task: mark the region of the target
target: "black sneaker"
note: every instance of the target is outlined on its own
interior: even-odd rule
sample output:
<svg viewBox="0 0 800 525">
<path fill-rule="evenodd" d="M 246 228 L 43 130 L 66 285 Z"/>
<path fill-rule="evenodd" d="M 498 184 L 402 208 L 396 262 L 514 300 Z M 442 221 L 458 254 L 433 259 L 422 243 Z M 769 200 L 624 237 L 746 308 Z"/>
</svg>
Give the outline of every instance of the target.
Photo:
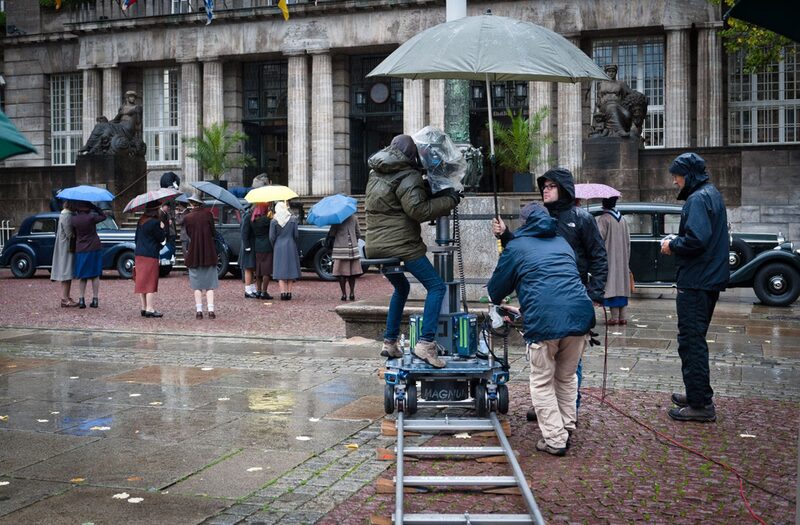
<svg viewBox="0 0 800 525">
<path fill-rule="evenodd" d="M 701 409 L 698 409 L 688 406 L 673 408 L 668 411 L 668 415 L 674 420 L 681 421 L 708 422 L 714 422 L 716 419 L 716 413 L 713 403 Z"/>
<path fill-rule="evenodd" d="M 559 448 L 553 447 L 547 444 L 543 438 L 536 443 L 536 449 L 539 451 L 546 452 L 549 454 L 556 456 L 566 456 L 567 446 Z"/>
<path fill-rule="evenodd" d="M 537 417 L 535 409 L 535 407 L 530 407 L 526 413 L 526 420 L 530 422 L 537 421 Z"/>
</svg>

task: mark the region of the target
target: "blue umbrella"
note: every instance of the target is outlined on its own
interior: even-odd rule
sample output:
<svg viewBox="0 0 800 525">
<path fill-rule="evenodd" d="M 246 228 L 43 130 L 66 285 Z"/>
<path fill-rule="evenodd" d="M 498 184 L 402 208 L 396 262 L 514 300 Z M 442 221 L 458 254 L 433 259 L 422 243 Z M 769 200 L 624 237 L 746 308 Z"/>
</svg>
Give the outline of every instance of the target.
<svg viewBox="0 0 800 525">
<path fill-rule="evenodd" d="M 64 189 L 58 192 L 56 196 L 57 198 L 65 200 L 74 200 L 92 202 L 109 202 L 114 200 L 114 195 L 105 189 L 93 186 L 83 185 Z"/>
<path fill-rule="evenodd" d="M 241 211 L 244 210 L 244 206 L 242 205 L 237 197 L 227 190 L 218 185 L 208 181 L 199 181 L 197 182 L 190 182 L 189 184 L 200 191 L 220 201 Z"/>
<path fill-rule="evenodd" d="M 307 219 L 307 222 L 318 226 L 322 226 L 342 223 L 349 217 L 355 213 L 357 209 L 357 203 L 356 199 L 342 194 L 339 194 L 326 197 L 321 200 L 310 209 Z"/>
</svg>

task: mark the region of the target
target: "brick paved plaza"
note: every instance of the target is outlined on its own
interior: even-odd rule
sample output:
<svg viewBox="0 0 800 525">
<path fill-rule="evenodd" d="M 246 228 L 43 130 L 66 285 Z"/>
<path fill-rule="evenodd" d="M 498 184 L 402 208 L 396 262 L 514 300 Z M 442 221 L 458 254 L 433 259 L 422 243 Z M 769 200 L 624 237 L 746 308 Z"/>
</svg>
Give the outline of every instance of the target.
<svg viewBox="0 0 800 525">
<path fill-rule="evenodd" d="M 383 386 L 377 374 L 382 365 L 374 341 L 344 339 L 344 328 L 333 310 L 340 303 L 336 284 L 301 280 L 291 302 L 244 300 L 238 280 L 223 280 L 215 323 L 194 320 L 186 277 L 178 274 L 162 280 L 157 307 L 166 313 L 163 320 L 140 319 L 131 282 L 104 278 L 99 310 L 59 309 L 57 288 L 44 276 L 16 281 L 3 269 L 0 279 L 0 524 L 45 523 L 366 524 L 374 517 L 390 518 L 395 496 L 376 493 L 376 479 L 393 477 L 394 463 L 377 459 L 376 449 L 393 447 L 394 438 L 381 435 Z M 800 306 L 780 309 L 753 306 L 743 294 L 724 294 L 708 335 L 719 420 L 714 425 L 679 424 L 666 417 L 670 391 L 680 389 L 680 367 L 676 352 L 674 297 L 668 291 L 663 298 L 652 293 L 631 302 L 632 323 L 609 331 L 608 402 L 680 442 L 738 470 L 749 481 L 743 486 L 754 512 L 769 524 L 795 524 L 800 404 Z M 586 389 L 578 429 L 566 458 L 555 458 L 534 451 L 539 427 L 525 421 L 527 378 L 522 349 L 512 346 L 510 440 L 548 523 L 756 523 L 743 505 L 736 476 L 709 461 L 679 449 L 598 400 L 602 378 L 602 350 L 595 348 L 584 358 Z M 524 508 L 520 496 L 440 491 L 406 496 L 406 511 L 520 512 Z M 407 463 L 407 474 L 508 474 L 506 465 L 474 462 L 419 461 Z M 391 289 L 381 277 L 370 273 L 358 283 L 358 299 L 385 298 Z M 462 440 L 442 436 L 413 438 L 408 441 L 464 445 Z"/>
</svg>

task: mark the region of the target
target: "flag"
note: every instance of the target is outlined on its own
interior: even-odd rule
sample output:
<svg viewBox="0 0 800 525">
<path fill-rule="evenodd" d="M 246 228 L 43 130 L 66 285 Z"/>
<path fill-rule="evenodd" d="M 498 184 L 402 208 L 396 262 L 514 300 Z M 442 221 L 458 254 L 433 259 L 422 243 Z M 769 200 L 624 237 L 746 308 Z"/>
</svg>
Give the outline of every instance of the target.
<svg viewBox="0 0 800 525">
<path fill-rule="evenodd" d="M 123 0 L 122 5 L 122 12 L 126 12 L 128 8 L 132 5 L 136 3 L 137 0 Z"/>
<path fill-rule="evenodd" d="M 55 9 L 58 10 L 61 8 L 62 0 L 55 0 Z"/>
<path fill-rule="evenodd" d="M 289 19 L 289 12 L 286 0 L 279 0 L 278 5 L 279 8 L 283 15 L 285 21 Z"/>
<path fill-rule="evenodd" d="M 204 0 L 207 19 L 206 25 L 209 25 L 214 17 L 213 13 L 214 5 L 214 1 L 212 0 Z"/>
</svg>

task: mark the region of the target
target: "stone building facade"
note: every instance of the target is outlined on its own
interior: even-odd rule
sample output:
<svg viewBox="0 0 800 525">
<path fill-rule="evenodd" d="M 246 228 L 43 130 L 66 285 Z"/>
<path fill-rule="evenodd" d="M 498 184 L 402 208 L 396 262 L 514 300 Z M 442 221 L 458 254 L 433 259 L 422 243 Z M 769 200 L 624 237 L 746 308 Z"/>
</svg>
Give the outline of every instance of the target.
<svg viewBox="0 0 800 525">
<path fill-rule="evenodd" d="M 188 181 L 204 178 L 196 162 L 187 157 L 182 138 L 199 135 L 201 126 L 224 121 L 249 136 L 243 149 L 257 157 L 257 166 L 229 174 L 229 185 L 247 185 L 261 170 L 305 196 L 363 192 L 366 181 L 365 159 L 398 133 L 414 131 L 427 124 L 444 127 L 444 81 L 433 80 L 365 79 L 366 73 L 397 46 L 419 32 L 445 20 L 444 0 L 329 0 L 289 2 L 290 18 L 285 22 L 274 0 L 230 0 L 218 2 L 213 22 L 207 26 L 202 2 L 183 0 L 139 0 L 124 13 L 115 0 L 91 0 L 56 11 L 29 0 L 5 0 L 7 20 L 17 30 L 4 41 L 5 112 L 40 152 L 7 160 L 2 169 L 13 174 L 14 168 L 62 169 L 74 164 L 75 152 L 87 138 L 98 116 L 114 116 L 125 92 L 132 89 L 142 96 L 149 186 L 156 186 L 160 174 L 169 169 Z M 535 1 L 468 2 L 468 15 L 491 12 L 540 24 L 564 35 L 600 64 L 619 63 L 621 78 L 650 97 L 649 117 L 645 125 L 646 148 L 638 178 L 654 176 L 647 158 L 673 156 L 688 149 L 701 148 L 715 158 L 738 157 L 737 179 L 743 190 L 729 202 L 733 218 L 754 229 L 779 229 L 800 240 L 800 216 L 795 193 L 772 191 L 765 195 L 747 187 L 754 182 L 797 188 L 800 131 L 800 84 L 797 58 L 781 63 L 776 74 L 745 75 L 735 57 L 726 56 L 720 41 L 721 11 L 705 0 L 551 0 Z M 508 108 L 532 112 L 547 105 L 551 112 L 544 125 L 554 138 L 543 157 L 573 170 L 580 180 L 591 180 L 593 166 L 586 164 L 584 149 L 594 103 L 592 85 L 533 82 L 493 85 L 489 94 L 480 84 L 471 86 L 471 136 L 473 144 L 485 145 L 486 97 L 491 97 L 501 119 Z M 510 178 L 500 180 L 503 191 L 515 190 Z M 653 181 L 642 181 L 641 188 L 653 187 Z M 715 147 L 727 154 L 714 157 Z"/>
</svg>

